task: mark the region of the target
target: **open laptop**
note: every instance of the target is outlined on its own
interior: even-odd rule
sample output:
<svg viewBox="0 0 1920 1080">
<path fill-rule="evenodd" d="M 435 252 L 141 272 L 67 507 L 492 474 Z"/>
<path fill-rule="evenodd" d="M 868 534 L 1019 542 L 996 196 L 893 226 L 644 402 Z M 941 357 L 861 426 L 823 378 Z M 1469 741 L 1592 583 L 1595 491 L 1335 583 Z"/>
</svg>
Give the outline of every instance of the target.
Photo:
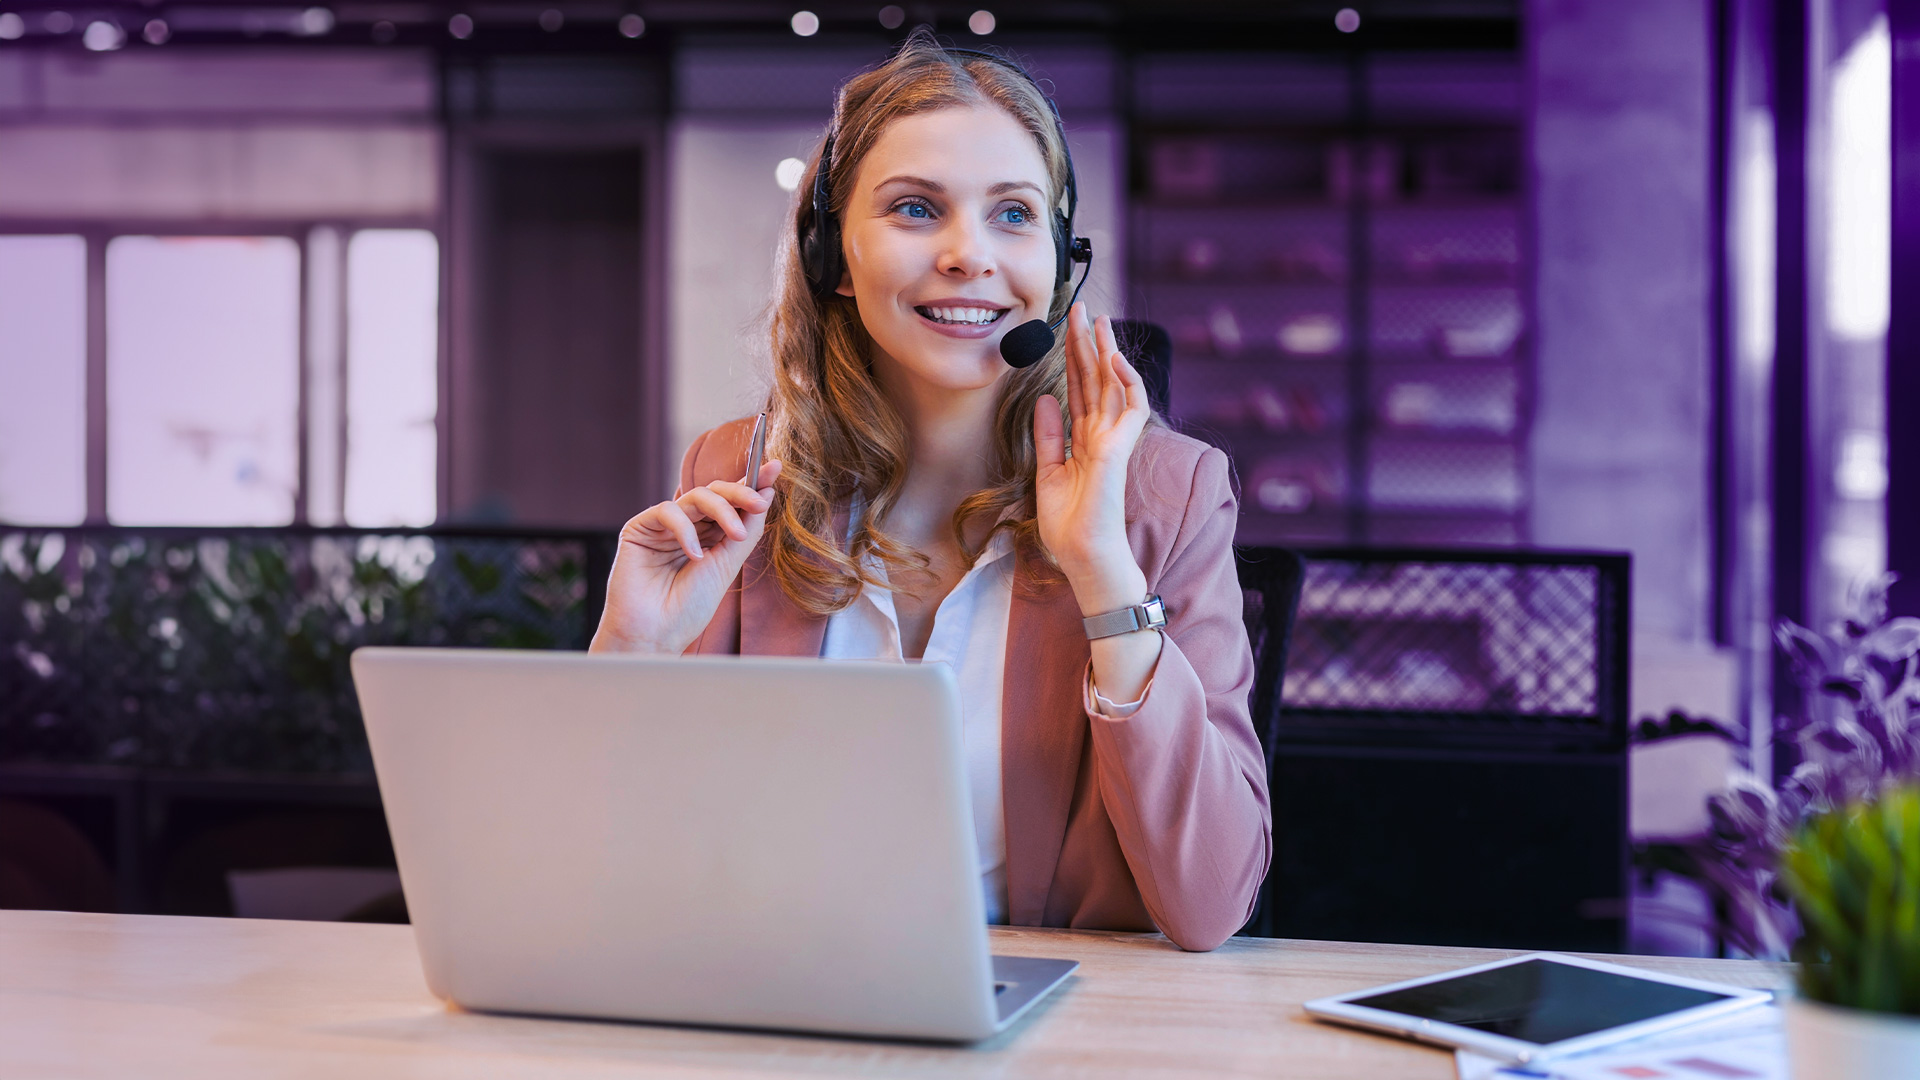
<svg viewBox="0 0 1920 1080">
<path fill-rule="evenodd" d="M 433 993 L 469 1009 L 955 1041 L 980 1040 L 1007 1026 L 1078 966 L 1072 961 L 990 956 L 963 761 L 956 685 L 947 666 L 733 657 L 661 658 L 476 650 L 360 648 L 351 662 L 426 980 Z"/>
</svg>

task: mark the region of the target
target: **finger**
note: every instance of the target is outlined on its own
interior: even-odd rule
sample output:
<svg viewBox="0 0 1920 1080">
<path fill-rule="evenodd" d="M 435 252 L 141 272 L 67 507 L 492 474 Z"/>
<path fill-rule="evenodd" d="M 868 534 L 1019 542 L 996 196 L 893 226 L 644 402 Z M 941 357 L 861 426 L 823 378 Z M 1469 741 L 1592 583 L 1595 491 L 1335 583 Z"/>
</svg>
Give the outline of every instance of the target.
<svg viewBox="0 0 1920 1080">
<path fill-rule="evenodd" d="M 1124 385 L 1125 397 L 1125 407 L 1127 411 L 1150 411 L 1150 405 L 1143 377 L 1122 352 L 1116 352 L 1112 358 L 1115 374 Z"/>
<path fill-rule="evenodd" d="M 1078 365 L 1081 388 L 1081 408 L 1072 414 L 1076 422 L 1095 413 L 1100 408 L 1102 387 L 1099 371 L 1099 355 L 1095 339 L 1094 329 L 1085 304 L 1075 304 L 1072 314 L 1080 331 L 1078 348 L 1073 350 L 1072 362 Z"/>
<path fill-rule="evenodd" d="M 1068 337 L 1064 357 L 1068 389 L 1068 417 L 1074 418 L 1084 414 L 1084 401 L 1080 367 L 1075 358 L 1081 344 L 1082 330 L 1074 316 L 1079 309 L 1076 304 L 1069 314 L 1067 321 Z"/>
<path fill-rule="evenodd" d="M 1034 416 L 1033 431 L 1038 471 L 1044 472 L 1051 467 L 1062 465 L 1065 461 L 1065 433 L 1058 400 L 1052 394 L 1043 394 L 1037 403 Z"/>
<path fill-rule="evenodd" d="M 762 463 L 759 477 L 756 485 L 760 492 L 770 500 L 774 492 L 774 486 L 783 469 L 782 463 L 776 459 L 770 459 Z"/>
<path fill-rule="evenodd" d="M 694 509 L 718 525 L 729 538 L 739 539 L 744 537 L 746 530 L 736 509 L 723 494 L 711 486 L 695 488 L 680 500 L 677 505 Z M 743 491 L 747 490 L 739 485 L 728 485 Z M 757 501 L 759 497 L 755 492 L 752 497 Z"/>
<path fill-rule="evenodd" d="M 676 502 L 667 502 L 651 507 L 630 521 L 622 532 L 622 542 L 653 550 L 661 550 L 655 540 L 662 537 L 671 538 L 689 558 L 697 560 L 704 557 L 703 547 L 694 523 Z"/>
<path fill-rule="evenodd" d="M 1117 374 L 1113 362 L 1115 357 L 1122 357 L 1109 317 L 1101 316 L 1096 325 L 1096 337 L 1099 361 L 1097 365 L 1101 376 L 1101 406 L 1103 414 L 1110 419 L 1116 417 L 1125 410 L 1125 383 Z"/>
<path fill-rule="evenodd" d="M 768 508 L 769 500 L 767 496 L 741 482 L 729 481 L 713 481 L 704 488 L 694 490 L 708 490 L 718 495 L 729 505 L 744 513 L 762 513 Z"/>
</svg>

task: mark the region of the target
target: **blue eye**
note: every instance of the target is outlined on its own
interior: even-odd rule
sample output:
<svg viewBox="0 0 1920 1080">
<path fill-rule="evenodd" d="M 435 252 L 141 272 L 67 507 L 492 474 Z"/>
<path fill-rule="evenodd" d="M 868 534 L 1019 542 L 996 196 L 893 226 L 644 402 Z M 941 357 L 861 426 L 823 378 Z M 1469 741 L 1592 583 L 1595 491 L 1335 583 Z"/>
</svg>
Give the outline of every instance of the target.
<svg viewBox="0 0 1920 1080">
<path fill-rule="evenodd" d="M 924 203 L 917 201 L 907 201 L 896 205 L 893 210 L 915 220 L 929 220 L 932 215 L 931 209 Z"/>
<path fill-rule="evenodd" d="M 1001 210 L 998 216 L 1004 223 L 1013 226 L 1022 227 L 1032 224 L 1035 220 L 1034 212 L 1027 206 L 1018 203 L 1008 206 Z"/>
</svg>

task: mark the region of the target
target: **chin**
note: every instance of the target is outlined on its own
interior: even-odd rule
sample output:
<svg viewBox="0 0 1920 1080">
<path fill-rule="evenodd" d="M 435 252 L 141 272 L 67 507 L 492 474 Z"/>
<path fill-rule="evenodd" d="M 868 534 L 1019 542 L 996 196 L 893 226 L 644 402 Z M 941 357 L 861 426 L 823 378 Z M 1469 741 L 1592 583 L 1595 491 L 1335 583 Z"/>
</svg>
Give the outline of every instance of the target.
<svg viewBox="0 0 1920 1080">
<path fill-rule="evenodd" d="M 999 354 L 997 339 L 978 343 L 970 343 L 964 348 L 956 348 L 953 342 L 941 342 L 942 347 L 928 349 L 920 354 L 923 358 L 919 364 L 909 365 L 917 375 L 941 387 L 958 391 L 983 389 L 995 385 L 1011 368 Z"/>
</svg>

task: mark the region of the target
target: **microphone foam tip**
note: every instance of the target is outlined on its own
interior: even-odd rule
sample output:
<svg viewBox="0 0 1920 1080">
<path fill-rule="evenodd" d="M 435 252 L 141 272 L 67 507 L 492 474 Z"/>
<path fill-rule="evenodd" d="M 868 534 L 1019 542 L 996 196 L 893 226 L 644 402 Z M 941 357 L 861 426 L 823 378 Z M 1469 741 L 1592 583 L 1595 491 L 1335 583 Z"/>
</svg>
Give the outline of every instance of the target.
<svg viewBox="0 0 1920 1080">
<path fill-rule="evenodd" d="M 1016 368 L 1025 368 L 1037 362 L 1050 351 L 1054 343 L 1054 334 L 1045 321 L 1037 319 L 1019 325 L 1006 333 L 1000 342 L 1000 351 L 1003 358 L 1008 364 Z"/>
</svg>

